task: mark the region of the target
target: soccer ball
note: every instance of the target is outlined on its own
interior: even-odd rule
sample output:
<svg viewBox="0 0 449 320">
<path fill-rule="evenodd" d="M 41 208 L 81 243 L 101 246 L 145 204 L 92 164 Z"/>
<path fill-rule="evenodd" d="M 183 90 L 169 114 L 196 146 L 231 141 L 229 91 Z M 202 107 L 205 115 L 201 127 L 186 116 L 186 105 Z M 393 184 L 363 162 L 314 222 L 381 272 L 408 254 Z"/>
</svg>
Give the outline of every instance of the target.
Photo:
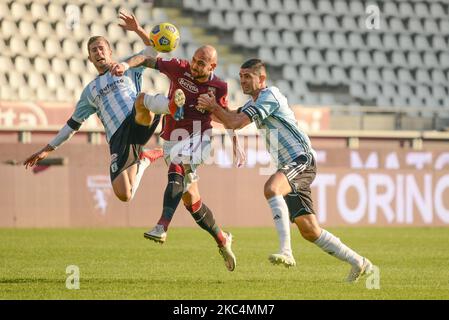
<svg viewBox="0 0 449 320">
<path fill-rule="evenodd" d="M 179 31 L 173 24 L 165 22 L 166 23 L 161 23 L 153 27 L 150 33 L 150 40 L 156 51 L 165 53 L 173 51 L 178 46 L 180 39 Z"/>
</svg>

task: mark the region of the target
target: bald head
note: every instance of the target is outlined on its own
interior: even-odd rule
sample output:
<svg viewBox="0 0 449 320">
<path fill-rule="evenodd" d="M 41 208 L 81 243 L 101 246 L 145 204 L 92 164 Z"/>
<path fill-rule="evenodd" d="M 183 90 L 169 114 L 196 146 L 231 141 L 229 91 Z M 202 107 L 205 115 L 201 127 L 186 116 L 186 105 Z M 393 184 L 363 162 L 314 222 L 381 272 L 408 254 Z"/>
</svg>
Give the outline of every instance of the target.
<svg viewBox="0 0 449 320">
<path fill-rule="evenodd" d="M 215 48 L 213 46 L 209 45 L 205 45 L 203 46 L 202 46 L 196 50 L 194 55 L 198 55 L 201 56 L 207 60 L 212 63 L 217 63 L 217 52 Z"/>
<path fill-rule="evenodd" d="M 216 49 L 212 46 L 208 45 L 204 45 L 197 49 L 194 54 L 190 65 L 191 73 L 194 79 L 200 82 L 204 82 L 208 81 L 211 75 L 215 69 L 217 65 L 217 53 Z"/>
</svg>

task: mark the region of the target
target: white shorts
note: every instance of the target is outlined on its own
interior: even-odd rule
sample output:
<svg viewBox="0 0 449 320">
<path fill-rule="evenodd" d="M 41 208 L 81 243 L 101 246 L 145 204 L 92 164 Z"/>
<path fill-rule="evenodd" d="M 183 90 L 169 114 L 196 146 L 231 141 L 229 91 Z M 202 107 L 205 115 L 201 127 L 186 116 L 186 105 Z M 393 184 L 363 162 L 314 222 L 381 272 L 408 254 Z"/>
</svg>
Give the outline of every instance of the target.
<svg viewBox="0 0 449 320">
<path fill-rule="evenodd" d="M 192 134 L 189 138 L 179 141 L 165 141 L 163 144 L 164 159 L 167 165 L 174 164 L 182 164 L 185 170 L 184 189 L 184 193 L 188 190 L 191 184 L 199 180 L 199 178 L 196 171 L 199 165 L 205 162 L 210 157 L 211 149 L 211 141 L 210 137 L 200 134 Z"/>
</svg>

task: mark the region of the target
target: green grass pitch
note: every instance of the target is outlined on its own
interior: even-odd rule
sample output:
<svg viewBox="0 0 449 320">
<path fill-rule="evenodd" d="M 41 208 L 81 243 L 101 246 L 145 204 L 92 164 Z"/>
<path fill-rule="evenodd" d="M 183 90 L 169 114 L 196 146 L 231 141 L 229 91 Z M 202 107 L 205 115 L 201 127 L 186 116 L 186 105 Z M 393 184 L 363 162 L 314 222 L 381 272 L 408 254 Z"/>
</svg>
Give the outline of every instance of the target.
<svg viewBox="0 0 449 320">
<path fill-rule="evenodd" d="M 0 299 L 195 299 L 265 299 L 269 300 L 294 299 L 449 299 L 449 228 L 328 228 L 331 232 L 340 237 L 346 244 L 370 258 L 380 271 L 380 289 L 366 289 L 366 278 L 353 285 L 343 283 L 350 266 L 324 253 L 314 245 L 302 239 L 296 229 L 292 227 L 294 252 L 298 265 L 290 270 L 280 266 L 272 266 L 267 259 L 268 255 L 275 252 L 278 244 L 274 228 L 229 228 L 235 239 L 233 248 L 237 258 L 237 269 L 233 272 L 227 272 L 215 243 L 206 232 L 198 228 L 170 228 L 167 243 L 160 245 L 142 238 L 144 229 L 0 229 Z M 66 289 L 66 268 L 70 265 L 77 265 L 80 271 L 80 290 L 70 290 Z"/>
</svg>

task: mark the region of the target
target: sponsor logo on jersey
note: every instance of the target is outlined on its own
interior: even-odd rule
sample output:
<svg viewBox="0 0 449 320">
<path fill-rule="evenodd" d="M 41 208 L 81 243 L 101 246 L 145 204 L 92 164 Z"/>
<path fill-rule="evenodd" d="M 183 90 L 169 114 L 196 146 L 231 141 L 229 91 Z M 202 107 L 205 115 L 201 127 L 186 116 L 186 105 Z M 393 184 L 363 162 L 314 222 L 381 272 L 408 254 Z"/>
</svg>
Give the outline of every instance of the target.
<svg viewBox="0 0 449 320">
<path fill-rule="evenodd" d="M 98 92 L 98 93 L 100 96 L 104 96 L 112 92 L 119 90 L 120 85 L 123 85 L 125 82 L 123 77 L 120 77 L 119 79 L 112 81 L 114 82 L 109 83 L 105 86 L 104 87 L 99 89 Z"/>
<path fill-rule="evenodd" d="M 111 155 L 111 162 L 113 162 L 117 160 L 118 156 L 118 155 L 119 154 L 115 153 Z"/>
<path fill-rule="evenodd" d="M 197 86 L 195 84 L 188 80 L 183 78 L 179 78 L 178 81 L 178 82 L 183 88 L 192 93 L 196 93 L 195 94 L 199 92 L 199 90 Z"/>
</svg>

